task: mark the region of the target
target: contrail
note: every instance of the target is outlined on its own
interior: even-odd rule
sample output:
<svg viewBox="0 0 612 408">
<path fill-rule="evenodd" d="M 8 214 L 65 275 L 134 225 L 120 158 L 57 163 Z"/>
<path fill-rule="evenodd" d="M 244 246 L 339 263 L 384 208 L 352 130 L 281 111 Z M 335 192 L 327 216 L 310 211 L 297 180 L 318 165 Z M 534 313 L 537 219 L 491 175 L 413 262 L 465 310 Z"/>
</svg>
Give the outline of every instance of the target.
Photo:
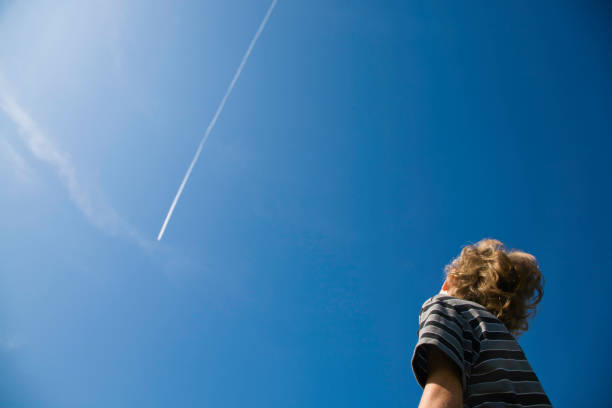
<svg viewBox="0 0 612 408">
<path fill-rule="evenodd" d="M 245 64 L 248 59 L 257 40 L 264 28 L 278 0 L 273 0 L 266 13 L 259 27 L 251 41 L 247 50 L 243 57 L 241 62 L 220 103 L 213 117 L 208 126 L 186 173 L 171 205 L 157 238 L 158 241 L 161 240 L 171 216 L 194 167 L 199 157 L 203 147 L 209 136 L 233 88 L 243 69 Z"/>
</svg>

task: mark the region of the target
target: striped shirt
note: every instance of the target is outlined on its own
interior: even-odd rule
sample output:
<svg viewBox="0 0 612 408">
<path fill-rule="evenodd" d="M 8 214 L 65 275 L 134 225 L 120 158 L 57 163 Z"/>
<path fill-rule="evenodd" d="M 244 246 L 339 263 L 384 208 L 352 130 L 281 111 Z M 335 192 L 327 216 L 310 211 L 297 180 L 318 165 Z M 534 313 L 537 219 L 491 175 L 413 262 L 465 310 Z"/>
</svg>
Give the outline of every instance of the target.
<svg viewBox="0 0 612 408">
<path fill-rule="evenodd" d="M 428 351 L 430 347 L 436 347 L 451 359 L 459 369 L 462 383 L 464 408 L 489 407 L 522 407 L 543 408 L 552 406 L 542 387 L 515 338 L 501 321 L 479 304 L 442 294 L 438 294 L 425 302 L 420 312 L 419 323 L 418 340 L 412 360 L 412 367 L 416 378 L 421 387 L 425 386 L 428 374 Z"/>
</svg>

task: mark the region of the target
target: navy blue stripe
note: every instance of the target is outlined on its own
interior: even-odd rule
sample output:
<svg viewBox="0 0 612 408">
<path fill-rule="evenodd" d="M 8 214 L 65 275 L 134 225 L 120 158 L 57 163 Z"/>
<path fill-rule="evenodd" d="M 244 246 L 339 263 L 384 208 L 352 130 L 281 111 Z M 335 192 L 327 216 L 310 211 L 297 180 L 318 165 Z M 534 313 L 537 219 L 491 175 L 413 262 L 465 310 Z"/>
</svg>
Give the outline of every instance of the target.
<svg viewBox="0 0 612 408">
<path fill-rule="evenodd" d="M 454 331 L 447 326 L 442 323 L 433 320 L 429 320 L 425 323 L 424 327 L 430 326 L 434 326 L 439 328 L 443 330 L 447 333 L 454 337 L 458 344 L 457 344 L 463 351 L 464 356 L 464 360 L 471 362 L 473 362 L 473 354 L 471 351 L 467 350 L 463 347 L 462 337 L 461 337 Z"/>
<path fill-rule="evenodd" d="M 492 394 L 486 394 L 469 397 L 468 402 L 470 406 L 474 406 L 485 403 L 490 403 L 499 402 L 511 404 L 516 404 L 526 406 L 542 404 L 551 404 L 548 398 L 545 394 L 537 393 L 526 394 L 504 393 L 494 393 Z"/>
<path fill-rule="evenodd" d="M 460 313 L 464 312 L 471 309 L 475 309 L 484 311 L 488 311 L 484 307 L 480 306 L 464 304 L 454 305 L 445 301 L 451 299 L 456 299 L 449 297 L 439 297 L 434 301 L 427 305 L 421 308 L 421 314 L 435 305 L 442 305 L 446 307 L 451 308 L 455 310 Z"/>
<path fill-rule="evenodd" d="M 491 332 L 484 330 L 480 336 L 480 340 L 486 339 L 493 340 L 516 340 L 514 336 L 511 334 L 507 332 Z"/>
<path fill-rule="evenodd" d="M 424 328 L 428 326 L 433 326 L 438 328 L 444 331 L 455 338 L 459 346 L 462 346 L 462 338 L 453 330 L 449 327 L 445 325 L 442 323 L 432 320 L 428 320 L 423 327 Z"/>
<path fill-rule="evenodd" d="M 441 336 L 437 334 L 433 333 L 425 333 L 421 335 L 421 338 L 430 338 L 436 340 L 445 346 L 454 354 L 457 359 L 458 362 L 463 362 L 460 351 L 455 348 L 454 346 Z M 438 347 L 441 351 L 447 354 L 445 351 Z M 463 370 L 463 366 L 459 367 L 460 368 L 462 372 Z"/>
<path fill-rule="evenodd" d="M 493 317 L 481 316 L 476 316 L 469 320 L 470 327 L 471 325 L 472 329 L 474 329 L 479 326 L 481 322 L 492 323 L 503 324 L 503 322 L 497 318 Z"/>
<path fill-rule="evenodd" d="M 451 305 L 443 302 L 433 302 L 428 305 L 422 308 L 420 313 L 422 314 L 428 311 L 428 310 L 437 306 L 437 307 L 449 310 L 451 310 L 454 312 L 456 312 L 455 308 Z"/>
<path fill-rule="evenodd" d="M 454 305 L 454 307 L 458 312 L 462 313 L 466 311 L 474 309 L 483 311 L 487 311 L 487 309 L 481 306 L 479 306 L 468 304 L 461 304 L 459 305 Z"/>
<path fill-rule="evenodd" d="M 478 361 L 475 363 L 478 364 L 487 360 L 494 359 L 505 359 L 522 360 L 526 360 L 525 356 L 523 352 L 519 350 L 484 350 L 480 353 Z"/>
<path fill-rule="evenodd" d="M 464 352 L 464 358 L 471 363 L 475 362 L 472 358 L 480 352 L 480 343 L 479 339 L 475 338 L 471 332 L 463 329 L 463 325 L 457 318 L 444 312 L 447 310 L 455 311 L 454 309 L 446 307 L 446 304 L 439 303 L 436 305 L 443 306 L 438 309 L 431 310 L 425 321 L 422 322 L 419 326 L 419 331 L 417 332 L 417 336 L 420 332 L 420 331 L 429 320 L 429 316 L 433 315 L 437 315 L 447 320 L 452 322 L 458 326 L 462 331 L 462 335 L 465 340 L 471 343 L 472 352 L 467 351 L 470 354 L 465 356 L 466 352 Z M 428 310 L 429 308 L 424 309 Z"/>
<path fill-rule="evenodd" d="M 533 371 L 513 371 L 502 369 L 497 369 L 490 372 L 483 374 L 470 376 L 470 384 L 477 384 L 489 382 L 493 382 L 505 379 L 512 381 L 531 381 L 538 382 L 538 378 Z"/>
<path fill-rule="evenodd" d="M 467 341 L 471 343 L 471 349 L 473 353 L 478 354 L 480 351 L 480 341 L 473 336 L 472 332 L 464 330 L 463 333 L 463 338 Z M 472 363 L 474 362 L 470 360 L 471 364 Z"/>
<path fill-rule="evenodd" d="M 456 318 L 449 315 L 439 310 L 432 310 L 429 314 L 426 320 L 424 321 L 420 324 L 420 328 L 422 328 L 429 318 L 429 316 L 433 315 L 437 315 L 447 320 L 449 320 L 456 324 L 458 328 L 462 330 L 462 326 L 460 322 Z"/>
<path fill-rule="evenodd" d="M 458 309 L 467 310 L 472 308 L 482 310 L 486 310 L 483 306 L 478 304 L 476 305 L 469 304 L 465 304 L 451 305 L 449 302 L 449 305 L 453 306 L 453 307 Z M 436 297 L 436 299 L 442 301 L 454 300 L 462 302 L 470 302 L 468 300 L 453 297 L 451 296 L 441 295 Z"/>
</svg>

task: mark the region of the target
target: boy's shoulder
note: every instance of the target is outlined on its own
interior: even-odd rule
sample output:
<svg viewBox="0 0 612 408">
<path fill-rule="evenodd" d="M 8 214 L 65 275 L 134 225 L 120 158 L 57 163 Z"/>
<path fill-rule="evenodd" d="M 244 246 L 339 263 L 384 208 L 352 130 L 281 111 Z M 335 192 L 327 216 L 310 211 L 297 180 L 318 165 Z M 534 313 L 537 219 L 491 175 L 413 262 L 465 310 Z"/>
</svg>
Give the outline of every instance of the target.
<svg viewBox="0 0 612 408">
<path fill-rule="evenodd" d="M 479 303 L 455 297 L 448 295 L 447 293 L 441 292 L 431 297 L 424 302 L 421 308 L 421 312 L 422 311 L 426 310 L 436 305 L 440 305 L 440 306 L 454 309 L 458 312 L 463 312 L 472 309 L 477 309 L 483 311 L 487 310 Z"/>
</svg>

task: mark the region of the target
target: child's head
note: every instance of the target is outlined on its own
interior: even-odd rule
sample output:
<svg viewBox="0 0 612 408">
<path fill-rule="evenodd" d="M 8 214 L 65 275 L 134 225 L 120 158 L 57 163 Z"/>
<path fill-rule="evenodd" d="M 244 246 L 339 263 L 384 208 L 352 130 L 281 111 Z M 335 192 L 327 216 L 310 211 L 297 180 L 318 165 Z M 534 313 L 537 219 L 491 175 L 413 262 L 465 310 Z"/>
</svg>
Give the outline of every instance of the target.
<svg viewBox="0 0 612 408">
<path fill-rule="evenodd" d="M 475 244 L 464 247 L 460 255 L 445 267 L 447 278 L 446 286 L 450 295 L 479 303 L 501 320 L 512 333 L 519 334 L 528 329 L 528 319 L 534 316 L 536 308 L 543 295 L 543 276 L 539 268 L 535 257 L 525 252 L 514 250 L 507 250 L 501 242 L 493 239 L 484 239 Z"/>
</svg>

